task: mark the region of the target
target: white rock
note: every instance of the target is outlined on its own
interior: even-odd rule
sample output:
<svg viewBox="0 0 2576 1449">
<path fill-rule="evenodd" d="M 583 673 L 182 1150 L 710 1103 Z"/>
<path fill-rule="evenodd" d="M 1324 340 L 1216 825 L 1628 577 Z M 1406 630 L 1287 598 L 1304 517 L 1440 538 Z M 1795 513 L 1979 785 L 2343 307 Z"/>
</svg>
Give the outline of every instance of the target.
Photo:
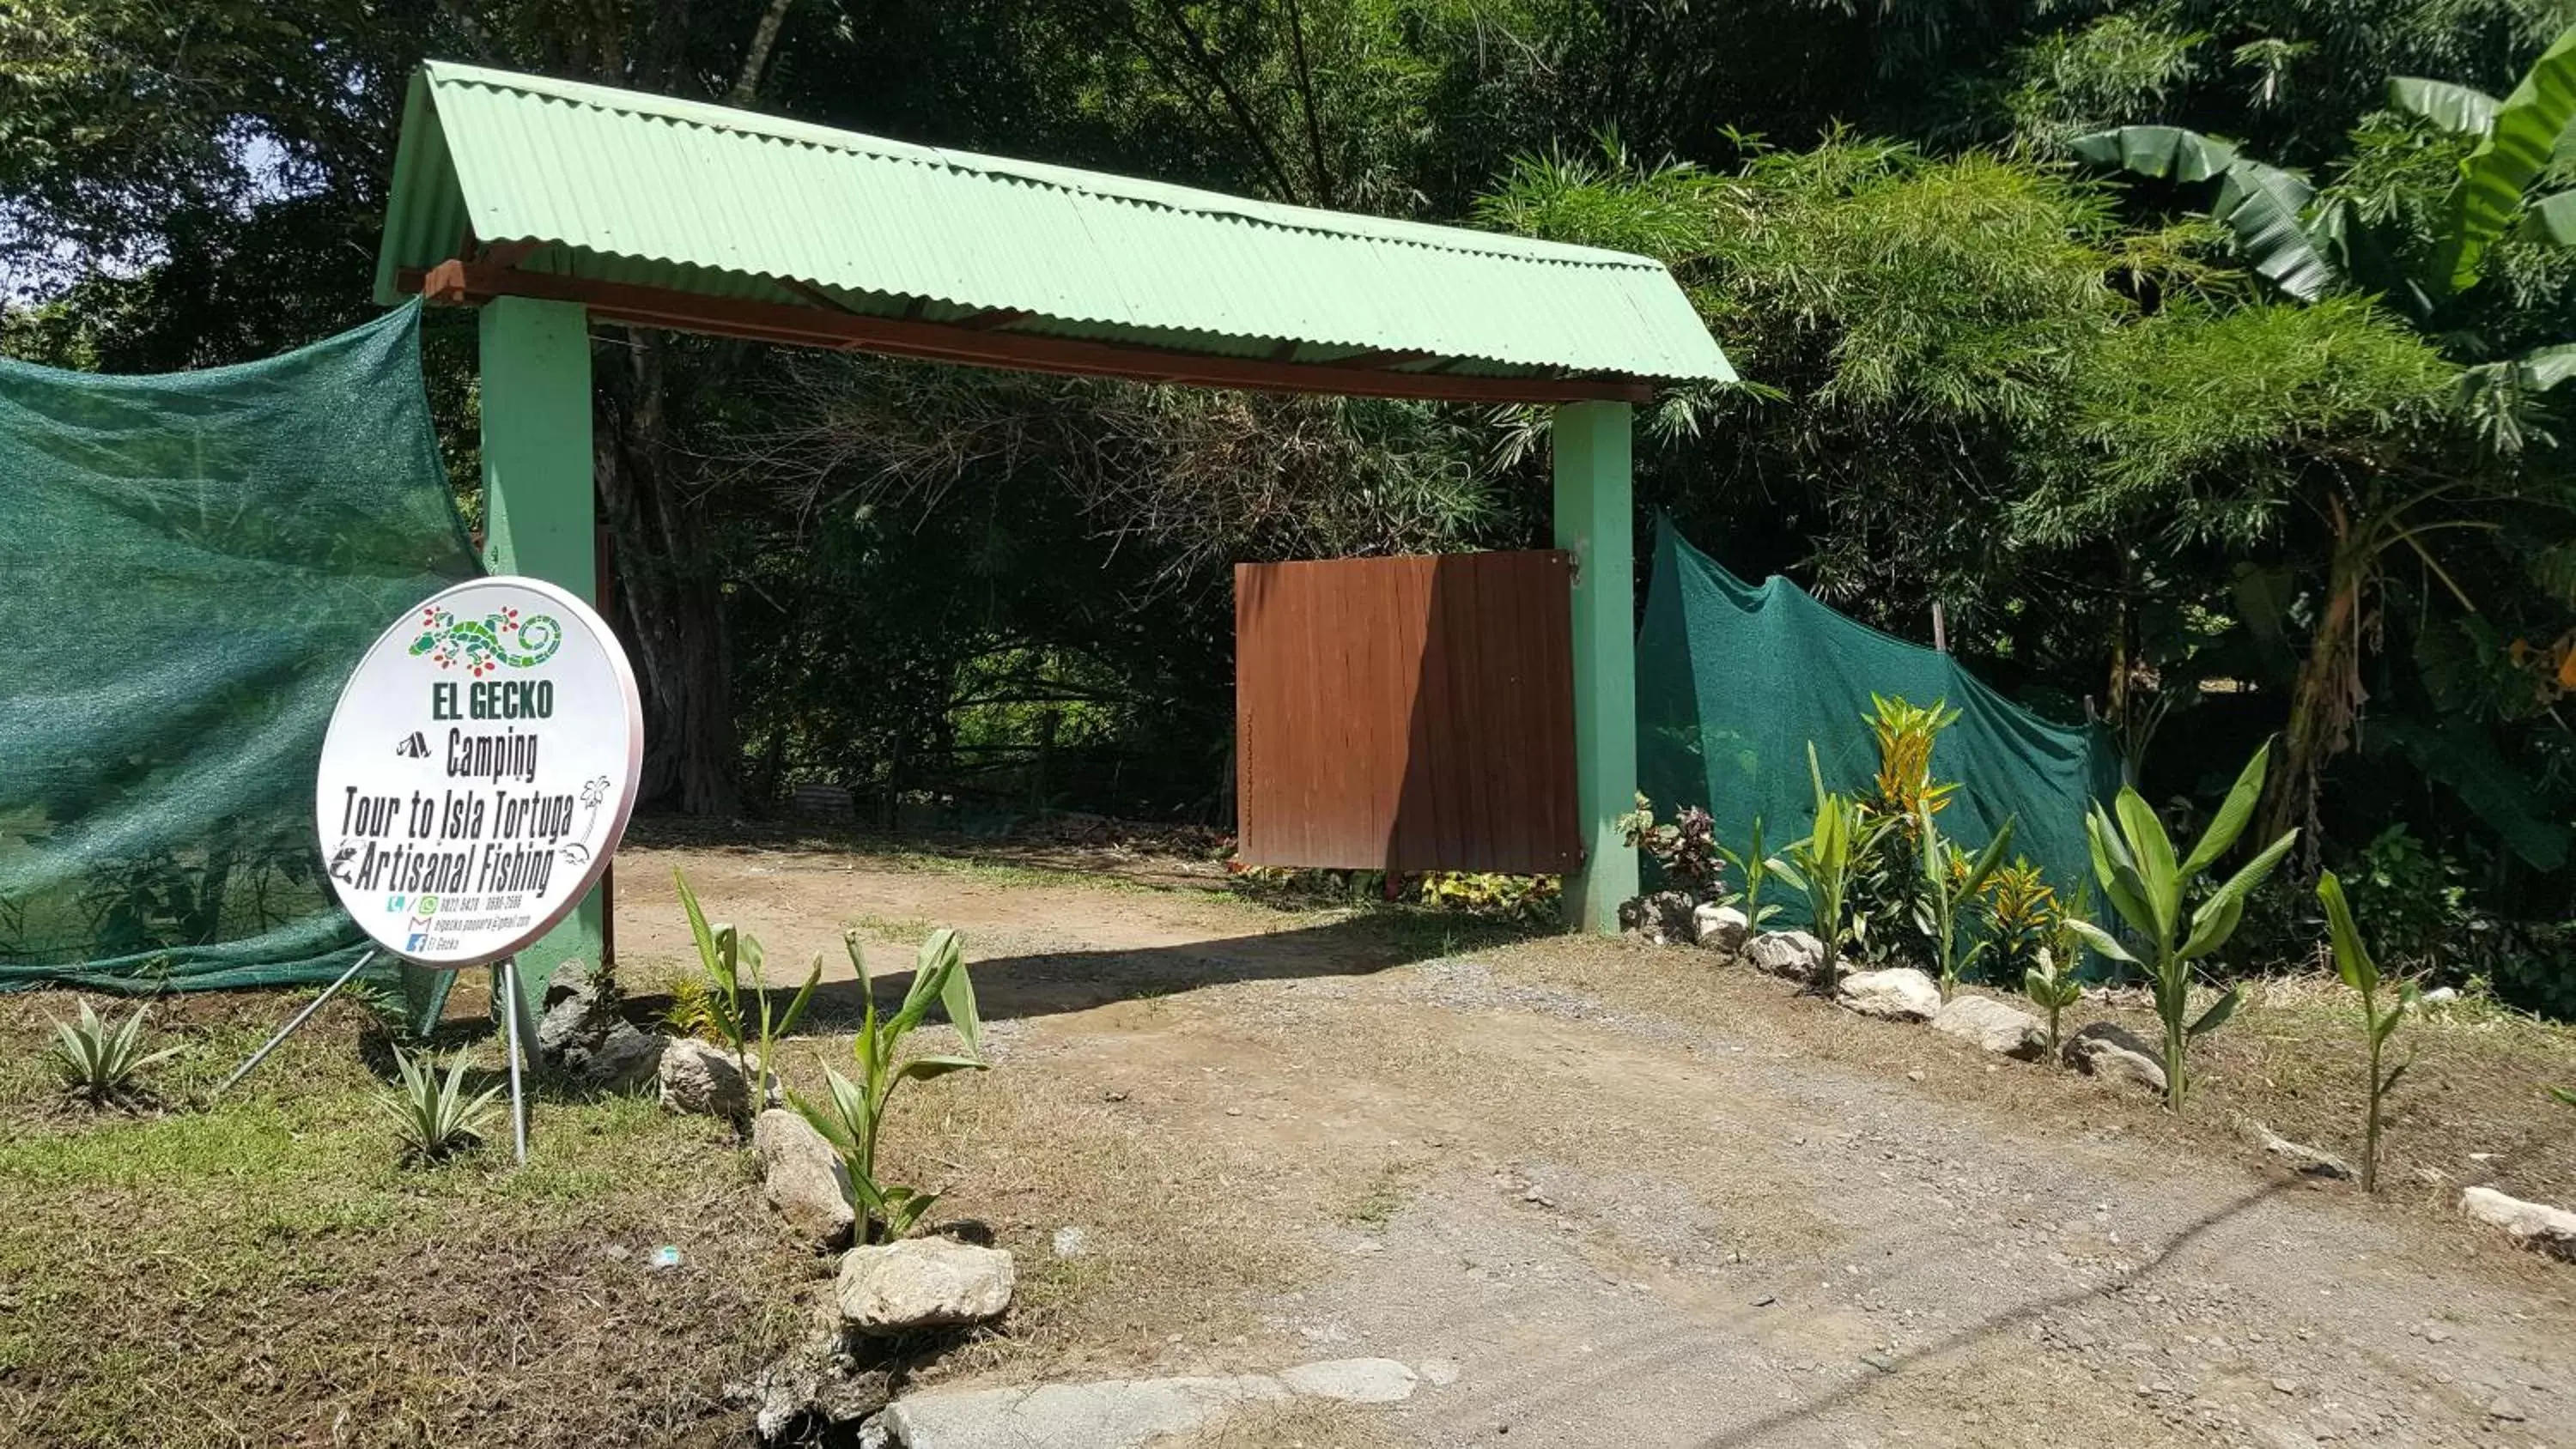
<svg viewBox="0 0 2576 1449">
<path fill-rule="evenodd" d="M 1087 1234 L 1081 1226 L 1068 1225 L 1058 1228 L 1052 1237 L 1052 1249 L 1057 1258 L 1072 1258 L 1082 1256 L 1087 1250 Z"/>
<path fill-rule="evenodd" d="M 1277 1376 L 1295 1394 L 1354 1403 L 1393 1403 L 1410 1398 L 1418 1381 L 1415 1372 L 1398 1361 L 1384 1358 L 1359 1358 L 1312 1363 L 1287 1369 Z"/>
<path fill-rule="evenodd" d="M 2038 1018 L 1991 998 L 1963 993 L 1941 1007 L 1932 1021 L 1936 1029 L 1964 1040 L 1984 1050 L 2027 1061 L 2036 1061 L 2046 1053 L 2046 1033 Z"/>
<path fill-rule="evenodd" d="M 2240 1136 L 2269 1154 L 2281 1159 L 2297 1171 L 2306 1175 L 2348 1179 L 2355 1175 L 2350 1165 L 2331 1153 L 2281 1137 L 2259 1122 L 2247 1117 L 2239 1117 L 2237 1124 Z"/>
<path fill-rule="evenodd" d="M 2462 1193 L 2461 1208 L 2474 1218 L 2503 1229 L 2517 1241 L 2567 1259 L 2576 1260 L 2576 1211 L 2520 1200 L 2488 1187 L 2470 1187 Z"/>
<path fill-rule="evenodd" d="M 738 1123 L 750 1116 L 748 1086 L 732 1055 L 704 1042 L 683 1039 L 671 1041 L 661 1054 L 658 1069 L 661 1105 L 673 1111 L 711 1116 Z"/>
<path fill-rule="evenodd" d="M 1421 1378 L 1435 1387 L 1445 1387 L 1456 1383 L 1462 1372 L 1461 1366 L 1454 1360 L 1443 1358 L 1430 1358 L 1422 1361 L 1419 1368 Z"/>
<path fill-rule="evenodd" d="M 1732 955 L 1743 947 L 1750 933 L 1750 922 L 1742 911 L 1730 906 L 1703 904 L 1693 912 L 1694 939 L 1701 947 Z"/>
<path fill-rule="evenodd" d="M 834 1292 L 843 1322 L 859 1333 L 887 1337 L 920 1329 L 981 1323 L 999 1316 L 1009 1307 L 1016 1284 L 1016 1264 L 1009 1252 L 932 1236 L 852 1249 L 844 1258 Z"/>
<path fill-rule="evenodd" d="M 1839 1004 L 1860 1014 L 1882 1019 L 1906 1021 L 1929 1021 L 1940 1011 L 1942 1005 L 1938 988 L 1925 973 L 1914 968 L 1902 967 L 1854 973 L 1842 977 L 1837 998 Z"/>
<path fill-rule="evenodd" d="M 1284 1401 L 1289 1393 L 1279 1379 L 1266 1375 L 1180 1377 L 913 1394 L 900 1399 L 885 1411 L 884 1422 L 896 1442 L 910 1449 L 1035 1449 L 1041 1445 L 1072 1449 L 1136 1449 L 1155 1439 L 1184 1433 L 1247 1403 Z"/>
<path fill-rule="evenodd" d="M 1744 960 L 1755 969 L 1804 982 L 1812 980 L 1822 972 L 1826 954 L 1822 941 L 1806 931 L 1762 932 L 1744 950 Z"/>
<path fill-rule="evenodd" d="M 847 1246 L 855 1225 L 847 1170 L 821 1134 L 795 1112 L 773 1108 L 758 1114 L 752 1134 L 752 1146 L 764 1169 L 764 1196 L 793 1229 L 821 1251 Z"/>
<path fill-rule="evenodd" d="M 2155 1047 L 2117 1023 L 2095 1021 L 2066 1039 L 2062 1054 L 2065 1062 L 2088 1074 L 2162 1094 L 2167 1088 L 2166 1076 Z"/>
</svg>

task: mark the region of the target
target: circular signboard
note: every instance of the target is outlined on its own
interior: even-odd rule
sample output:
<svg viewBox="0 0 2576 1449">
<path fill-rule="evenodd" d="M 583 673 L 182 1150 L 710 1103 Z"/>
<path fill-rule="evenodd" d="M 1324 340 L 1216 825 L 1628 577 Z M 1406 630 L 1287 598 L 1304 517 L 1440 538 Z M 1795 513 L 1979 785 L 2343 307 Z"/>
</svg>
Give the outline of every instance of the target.
<svg viewBox="0 0 2576 1449">
<path fill-rule="evenodd" d="M 344 685 L 322 751 L 315 798 L 317 831 L 328 878 L 340 903 L 381 948 L 419 964 L 452 969 L 488 964 L 517 952 L 569 915 L 606 868 L 630 816 L 641 760 L 641 704 L 630 663 L 606 624 L 585 602 L 555 585 L 525 577 L 489 577 L 446 588 L 406 614 L 374 642 Z"/>
</svg>

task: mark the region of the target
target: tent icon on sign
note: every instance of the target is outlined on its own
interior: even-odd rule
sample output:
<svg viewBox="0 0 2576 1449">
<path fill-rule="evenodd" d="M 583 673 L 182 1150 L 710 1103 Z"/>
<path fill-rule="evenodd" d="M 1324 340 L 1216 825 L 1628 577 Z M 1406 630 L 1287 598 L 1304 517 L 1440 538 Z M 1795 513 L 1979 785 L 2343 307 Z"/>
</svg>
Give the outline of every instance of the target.
<svg viewBox="0 0 2576 1449">
<path fill-rule="evenodd" d="M 422 733 L 415 731 L 395 746 L 395 753 L 399 756 L 412 759 L 426 758 L 430 750 Z"/>
</svg>

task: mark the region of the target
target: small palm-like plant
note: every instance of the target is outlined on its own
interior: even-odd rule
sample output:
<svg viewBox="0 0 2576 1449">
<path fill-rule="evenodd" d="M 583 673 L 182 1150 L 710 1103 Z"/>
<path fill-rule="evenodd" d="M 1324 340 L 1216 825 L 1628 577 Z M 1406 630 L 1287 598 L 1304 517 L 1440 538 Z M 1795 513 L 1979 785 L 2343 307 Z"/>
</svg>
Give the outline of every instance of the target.
<svg viewBox="0 0 2576 1449">
<path fill-rule="evenodd" d="M 2210 894 L 2185 921 L 2182 904 L 2186 888 L 2222 856 L 2248 825 L 2261 792 L 2268 761 L 2268 744 L 2255 753 L 2188 857 L 2180 860 L 2161 821 L 2136 790 L 2124 787 L 2116 799 L 2116 815 L 2093 806 L 2086 823 L 2094 871 L 2110 904 L 2146 944 L 2150 959 L 2142 962 L 2108 932 L 2093 923 L 2071 919 L 2066 923 L 2103 956 L 2146 968 L 2164 1030 L 2168 1109 L 2180 1112 L 2188 1095 L 2186 1050 L 2191 1041 L 2225 1024 L 2240 1003 L 2242 987 L 2233 986 L 2199 1018 L 2187 1016 L 2194 961 L 2221 947 L 2239 924 L 2247 897 L 2271 873 L 2296 840 L 2296 829 L 2284 833 Z"/>
<path fill-rule="evenodd" d="M 2365 1144 L 2360 1173 L 2363 1191 L 2374 1192 L 2384 1099 L 2412 1062 L 2402 1062 L 2383 1073 L 2382 1062 L 2384 1047 L 2414 1001 L 2418 991 L 2413 983 L 2402 983 L 2383 1013 L 2379 1002 L 2380 974 L 2360 935 L 2338 878 L 2329 870 L 2321 875 L 2316 890 L 2327 911 L 2332 949 L 2340 977 L 2360 996 L 2363 1006 L 2368 1062 Z"/>
<path fill-rule="evenodd" d="M 1812 742 L 1808 752 L 1817 801 L 1812 833 L 1790 848 L 1790 855 L 1811 904 L 1815 930 L 1824 947 L 1824 970 L 1819 986 L 1828 997 L 1838 990 L 1841 944 L 1847 936 L 1858 938 L 1858 923 L 1848 920 L 1846 905 L 1852 883 L 1889 823 L 1888 817 L 1874 815 L 1856 799 L 1824 789 Z"/>
<path fill-rule="evenodd" d="M 872 991 L 867 994 L 864 1021 L 852 1049 L 861 1073 L 857 1082 L 827 1068 L 827 1098 L 819 1104 L 790 1091 L 789 1102 L 831 1145 L 845 1167 L 854 1211 L 863 1223 L 862 1243 L 875 1244 L 907 1236 L 939 1196 L 910 1186 L 880 1182 L 876 1174 L 876 1153 L 889 1099 L 904 1081 L 927 1081 L 956 1072 L 987 1069 L 979 1050 L 979 1016 L 958 933 L 945 927 L 932 933 L 919 950 L 913 980 L 899 1009 L 880 1020 Z M 902 1039 L 924 1020 L 934 1000 L 939 1003 L 962 1040 L 967 1054 L 902 1057 Z M 859 981 L 869 980 L 855 931 L 843 936 Z"/>
<path fill-rule="evenodd" d="M 737 1068 L 761 1105 L 768 1104 L 771 1062 L 777 1038 L 790 1031 L 802 1016 L 819 982 L 822 958 L 816 957 L 803 984 L 782 1013 L 775 1011 L 763 974 L 763 952 L 757 939 L 728 924 L 710 925 L 686 880 L 675 870 L 675 883 L 685 911 L 701 967 L 698 996 L 703 1006 L 703 1022 L 734 1055 Z M 756 1034 L 751 1023 L 755 1008 L 757 1016 Z"/>
<path fill-rule="evenodd" d="M 2073 974 L 2074 955 L 2070 952 L 2063 955 L 2047 946 L 2036 951 L 2036 963 L 2025 968 L 2021 984 L 2023 993 L 2045 1016 L 2048 1058 L 2052 1064 L 2059 1062 L 2061 1045 L 2060 1020 L 2062 1012 L 2080 999 L 2082 987 Z"/>
<path fill-rule="evenodd" d="M 1919 833 L 1917 859 L 1923 888 L 1917 902 L 1916 924 L 1932 942 L 1938 960 L 1940 992 L 1945 1002 L 1953 993 L 1962 973 L 1989 947 L 1989 941 L 1978 941 L 1962 957 L 1956 941 L 1960 908 L 1979 897 L 2002 863 L 2012 841 L 2017 820 L 2008 817 L 1984 850 L 1971 862 L 1961 856 L 1954 842 L 1940 833 L 1935 823 L 1932 804 L 1927 800 L 1918 800 L 1916 822 Z"/>
<path fill-rule="evenodd" d="M 122 1023 L 110 1026 L 84 998 L 75 1024 L 53 1022 L 56 1038 L 47 1056 L 68 1093 L 95 1106 L 108 1106 L 131 1100 L 140 1093 L 135 1078 L 144 1069 L 178 1054 L 181 1048 L 176 1045 L 148 1053 L 141 1052 L 141 1032 L 147 1009 L 140 1007 Z"/>
<path fill-rule="evenodd" d="M 1775 878 L 1802 892 L 1806 885 L 1794 867 L 1780 857 L 1765 853 L 1763 821 L 1757 815 L 1750 824 L 1748 847 L 1740 853 L 1719 845 L 1719 853 L 1737 869 L 1744 883 L 1741 891 L 1736 895 L 1751 929 L 1759 931 L 1783 908 L 1776 902 L 1765 905 L 1761 898 L 1767 882 Z"/>
<path fill-rule="evenodd" d="M 392 1117 L 405 1162 L 428 1166 L 480 1145 L 483 1127 L 487 1124 L 502 1088 L 497 1085 L 469 1097 L 465 1090 L 466 1059 L 456 1058 L 442 1077 L 433 1063 L 429 1065 L 398 1049 L 394 1052 L 399 1081 L 374 1099 Z"/>
</svg>

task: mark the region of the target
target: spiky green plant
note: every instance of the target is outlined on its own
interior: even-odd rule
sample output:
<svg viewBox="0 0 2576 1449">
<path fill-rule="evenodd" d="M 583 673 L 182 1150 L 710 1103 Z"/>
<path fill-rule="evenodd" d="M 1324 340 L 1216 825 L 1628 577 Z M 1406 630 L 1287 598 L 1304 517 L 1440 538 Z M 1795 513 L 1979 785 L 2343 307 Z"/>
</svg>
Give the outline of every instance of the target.
<svg viewBox="0 0 2576 1449">
<path fill-rule="evenodd" d="M 112 1026 L 103 1021 L 86 999 L 81 999 L 76 1023 L 52 1022 L 56 1036 L 47 1056 L 68 1093 L 99 1107 L 128 1101 L 140 1093 L 134 1079 L 143 1069 L 177 1055 L 182 1048 L 173 1045 L 147 1054 L 141 1051 L 141 1032 L 148 1008 L 139 1007 L 121 1023 Z"/>
<path fill-rule="evenodd" d="M 1806 884 L 1795 868 L 1779 856 L 1767 854 L 1765 850 L 1763 820 L 1757 815 L 1750 824 L 1748 847 L 1740 853 L 1720 845 L 1719 853 L 1738 870 L 1744 886 L 1736 895 L 1751 929 L 1758 931 L 1783 908 L 1776 902 L 1765 905 L 1761 899 L 1766 883 L 1775 878 L 1803 892 Z"/>
<path fill-rule="evenodd" d="M 1977 898 L 2003 862 L 2013 838 L 2017 818 L 2008 816 L 1982 853 L 1964 865 L 1955 843 L 1938 830 L 1930 800 L 1917 800 L 1917 858 L 1922 887 L 1917 906 L 1916 926 L 1929 938 L 1936 953 L 1942 999 L 1949 1000 L 1963 971 L 1991 944 L 1982 940 L 1973 944 L 1964 955 L 1958 950 L 1957 927 L 1961 907 Z"/>
<path fill-rule="evenodd" d="M 1848 919 L 1847 900 L 1852 881 L 1890 820 L 1873 814 L 1857 799 L 1824 789 L 1812 741 L 1808 753 L 1816 794 L 1816 811 L 1810 835 L 1790 848 L 1790 856 L 1810 902 L 1816 934 L 1824 946 L 1824 967 L 1819 986 L 1828 997 L 1838 990 L 1841 945 L 1847 936 L 1857 936 L 1858 923 Z"/>
<path fill-rule="evenodd" d="M 683 876 L 675 869 L 674 876 L 698 956 L 706 995 L 704 1022 L 733 1053 L 744 1082 L 752 1084 L 755 1103 L 767 1105 L 776 1039 L 791 1030 L 803 1014 L 820 980 L 821 958 L 817 954 L 802 985 L 782 1013 L 776 1013 L 763 974 L 763 953 L 757 939 L 729 924 L 710 925 Z M 757 1030 L 751 1023 L 756 1008 Z"/>
<path fill-rule="evenodd" d="M 2087 818 L 2088 843 L 2095 872 L 2108 901 L 2148 949 L 2145 962 L 2093 922 L 2067 921 L 2096 952 L 2146 969 L 2164 1030 L 2168 1109 L 2180 1112 L 2188 1096 L 2187 1048 L 2190 1042 L 2222 1026 L 2240 1005 L 2242 985 L 2233 986 L 2197 1019 L 2187 1015 L 2194 962 L 2220 947 L 2234 933 L 2248 896 L 2274 869 L 2296 840 L 2296 829 L 2285 832 L 2216 889 L 2184 920 L 2185 890 L 2226 852 L 2248 824 L 2261 794 L 2270 749 L 2267 743 L 2255 753 L 2193 849 L 2178 863 L 2173 843 L 2149 804 L 2131 787 L 2120 790 L 2113 814 L 2094 805 Z"/>
<path fill-rule="evenodd" d="M 944 928 L 933 932 L 919 949 L 914 977 L 898 1010 L 881 1019 L 870 991 L 862 1027 L 852 1046 L 861 1077 L 855 1082 L 827 1068 L 827 1097 L 819 1104 L 791 1091 L 789 1102 L 830 1143 L 846 1170 L 853 1209 L 862 1222 L 862 1243 L 888 1242 L 908 1235 L 938 1198 L 938 1194 L 880 1181 L 876 1174 L 877 1147 L 888 1103 L 896 1088 L 906 1081 L 927 1081 L 956 1072 L 987 1069 L 979 1047 L 980 1022 L 958 932 Z M 903 1059 L 902 1040 L 923 1021 L 934 1000 L 940 1004 L 965 1045 L 966 1055 L 927 1054 Z M 869 980 L 856 932 L 843 936 L 860 983 Z"/>
<path fill-rule="evenodd" d="M 392 1117 L 404 1162 L 428 1166 L 478 1146 L 502 1087 L 498 1084 L 470 1097 L 465 1093 L 465 1076 L 470 1064 L 462 1055 L 453 1060 L 444 1074 L 397 1048 L 395 1053 L 398 1081 L 373 1099 Z"/>
<path fill-rule="evenodd" d="M 2382 1063 L 2385 1045 L 2414 1002 L 2418 990 L 2412 982 L 2402 983 L 2383 1011 L 2379 1002 L 2380 974 L 2361 937 L 2338 878 L 2328 870 L 2320 878 L 2316 890 L 2327 911 L 2331 945 L 2339 975 L 2362 999 L 2368 1062 L 2365 1143 L 2360 1172 L 2364 1192 L 2375 1191 L 2384 1098 L 2411 1065 L 2411 1059 L 2383 1072 Z"/>
</svg>

